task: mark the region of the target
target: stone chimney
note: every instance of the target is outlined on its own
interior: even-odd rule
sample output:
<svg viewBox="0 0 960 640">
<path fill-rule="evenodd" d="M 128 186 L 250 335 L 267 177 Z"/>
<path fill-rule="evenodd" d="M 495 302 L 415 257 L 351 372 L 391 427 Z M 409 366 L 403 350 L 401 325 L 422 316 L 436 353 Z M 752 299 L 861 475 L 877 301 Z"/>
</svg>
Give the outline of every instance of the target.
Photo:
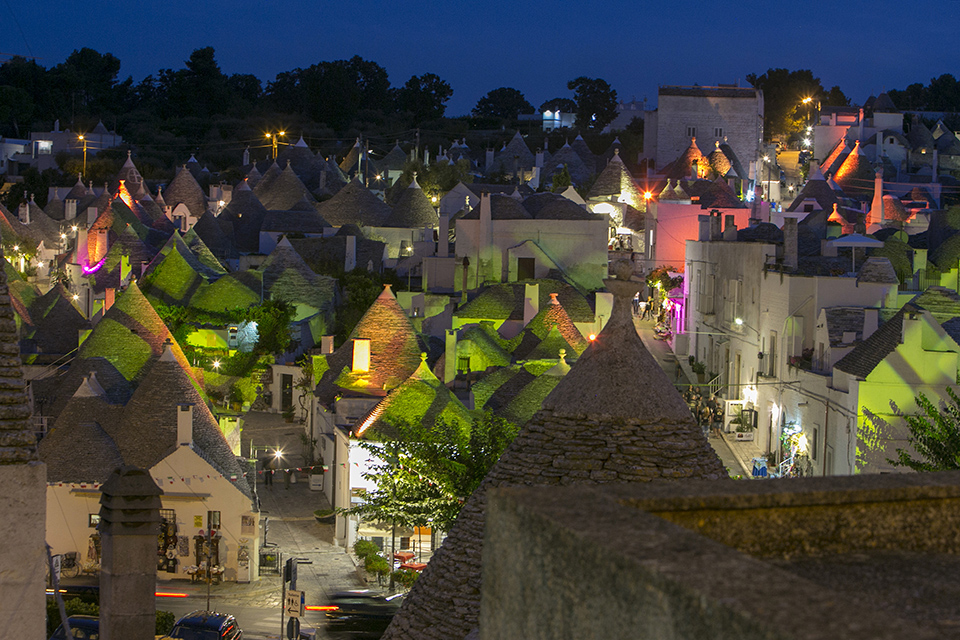
<svg viewBox="0 0 960 640">
<path fill-rule="evenodd" d="M 858 141 L 863 140 L 864 130 L 864 110 L 862 107 L 859 110 L 858 125 L 858 132 L 857 139 Z"/>
<path fill-rule="evenodd" d="M 369 371 L 370 367 L 370 339 L 357 338 L 353 340 L 353 344 L 352 365 L 351 370 L 355 373 L 364 373 Z"/>
<path fill-rule="evenodd" d="M 706 242 L 710 241 L 710 215 L 698 215 L 698 242 Z"/>
<path fill-rule="evenodd" d="M 534 283 L 530 284 L 525 284 L 525 290 L 523 312 L 523 323 L 525 327 L 539 312 L 539 283 Z"/>
<path fill-rule="evenodd" d="M 492 168 L 494 161 L 494 149 L 488 148 L 485 153 L 485 171 L 489 172 Z"/>
<path fill-rule="evenodd" d="M 157 486 L 147 470 L 131 466 L 115 469 L 101 489 L 100 523 L 97 528 L 101 536 L 102 557 L 100 579 L 100 638 L 104 640 L 153 640 L 156 620 L 156 574 L 157 536 L 159 528 L 162 490 Z"/>
<path fill-rule="evenodd" d="M 21 223 L 28 225 L 31 223 L 30 214 L 30 209 L 28 203 L 21 203 L 18 210 L 18 217 Z M 32 203 L 32 196 L 31 201 Z"/>
<path fill-rule="evenodd" d="M 177 442 L 179 446 L 188 446 L 192 445 L 193 437 L 193 404 L 179 404 L 177 412 Z"/>
<path fill-rule="evenodd" d="M 436 255 L 439 257 L 448 257 L 449 249 L 449 216 L 446 212 L 439 216 L 439 227 L 438 234 L 437 251 Z"/>
<path fill-rule="evenodd" d="M 544 167 L 544 153 L 542 149 L 538 149 L 535 158 L 535 167 L 540 168 Z"/>
<path fill-rule="evenodd" d="M 86 211 L 86 219 L 88 228 L 95 222 L 98 216 L 98 209 L 94 206 L 89 206 Z"/>
<path fill-rule="evenodd" d="M 457 343 L 457 331 L 454 329 L 447 329 L 445 336 L 444 371 L 443 380 L 444 384 L 448 384 L 455 379 L 457 371 L 457 355 L 456 351 Z"/>
<path fill-rule="evenodd" d="M 116 293 L 114 288 L 106 288 L 104 294 L 104 303 L 103 312 L 106 313 L 113 305 L 115 301 L 115 293 Z"/>
<path fill-rule="evenodd" d="M 493 264 L 494 253 L 496 249 L 493 244 L 492 213 L 490 195 L 485 193 L 480 196 L 479 220 L 480 224 L 480 249 L 481 263 L 477 265 L 477 272 L 479 280 L 489 277 L 494 277 L 499 282 L 501 274 L 497 270 L 498 265 Z"/>
<path fill-rule="evenodd" d="M 864 308 L 864 323 L 862 333 L 862 339 L 865 340 L 877 330 L 879 322 L 878 313 L 879 310 L 875 308 Z"/>
<path fill-rule="evenodd" d="M 721 221 L 719 212 L 710 214 L 710 241 L 718 241 L 722 239 Z"/>
<path fill-rule="evenodd" d="M 938 183 L 938 174 L 939 170 L 938 166 L 939 162 L 938 154 L 938 150 L 934 147 L 932 158 L 932 172 L 931 183 L 935 184 Z"/>
<path fill-rule="evenodd" d="M 246 166 L 250 165 L 250 151 L 248 146 L 244 151 L 242 157 L 242 166 Z"/>
<path fill-rule="evenodd" d="M 99 263 L 107 254 L 109 250 L 109 237 L 107 229 L 98 229 L 95 233 L 95 254 L 90 261 L 94 264 Z M 89 235 L 88 237 L 88 245 L 89 243 Z"/>
<path fill-rule="evenodd" d="M 334 336 L 327 335 L 329 336 L 321 336 L 321 355 L 327 355 L 334 353 Z"/>
<path fill-rule="evenodd" d="M 88 236 L 88 230 L 82 225 L 78 226 L 76 252 L 76 262 L 79 264 L 84 265 L 84 261 L 89 261 Z"/>
<path fill-rule="evenodd" d="M 884 220 L 883 193 L 883 173 L 881 168 L 878 168 L 875 173 L 875 180 L 874 193 L 871 206 L 867 220 L 867 224 L 875 223 L 882 224 Z"/>
<path fill-rule="evenodd" d="M 345 272 L 350 272 L 356 268 L 356 242 L 357 238 L 353 235 L 347 235 L 345 239 L 346 243 L 345 248 L 345 259 L 344 266 Z"/>
<path fill-rule="evenodd" d="M 724 220 L 723 241 L 736 241 L 737 237 L 737 227 L 735 221 L 735 214 L 726 214 Z"/>
<path fill-rule="evenodd" d="M 797 220 L 794 218 L 785 218 L 783 223 L 784 247 L 783 263 L 784 267 L 790 270 L 796 270 L 798 266 L 798 233 Z"/>
<path fill-rule="evenodd" d="M 67 199 L 64 204 L 64 217 L 66 221 L 69 221 L 75 219 L 77 215 L 77 200 L 73 199 Z"/>
</svg>

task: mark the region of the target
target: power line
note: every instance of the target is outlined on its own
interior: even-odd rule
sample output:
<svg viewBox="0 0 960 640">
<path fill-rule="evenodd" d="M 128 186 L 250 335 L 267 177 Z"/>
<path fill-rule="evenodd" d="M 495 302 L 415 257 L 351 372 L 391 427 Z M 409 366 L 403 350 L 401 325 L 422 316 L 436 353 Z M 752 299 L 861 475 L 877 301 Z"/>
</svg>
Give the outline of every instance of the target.
<svg viewBox="0 0 960 640">
<path fill-rule="evenodd" d="M 30 58 L 35 60 L 39 59 L 34 56 L 27 39 L 14 11 L 12 9 L 8 1 L 9 0 L 4 0 L 4 2 L 10 12 L 24 42 L 25 46 L 27 50 L 30 54 Z"/>
</svg>

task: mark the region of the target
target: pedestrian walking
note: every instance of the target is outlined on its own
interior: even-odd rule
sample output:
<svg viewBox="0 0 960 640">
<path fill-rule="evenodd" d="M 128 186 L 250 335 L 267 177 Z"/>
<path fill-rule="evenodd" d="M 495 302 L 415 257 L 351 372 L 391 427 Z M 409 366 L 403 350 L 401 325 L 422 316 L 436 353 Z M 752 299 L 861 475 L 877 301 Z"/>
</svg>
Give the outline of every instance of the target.
<svg viewBox="0 0 960 640">
<path fill-rule="evenodd" d="M 707 436 L 711 423 L 713 413 L 711 408 L 707 403 L 703 403 L 700 408 L 700 418 L 699 422 L 705 437 Z"/>
<path fill-rule="evenodd" d="M 268 456 L 266 456 L 260 459 L 261 467 L 264 477 L 264 485 L 272 488 L 273 472 L 272 466 L 273 458 Z"/>
<path fill-rule="evenodd" d="M 723 424 L 724 414 L 722 403 L 713 395 L 712 400 L 714 404 L 713 409 L 712 426 L 715 437 L 721 437 L 721 429 Z"/>
<path fill-rule="evenodd" d="M 632 301 L 633 309 L 633 314 L 635 317 L 638 315 L 640 306 L 639 293 L 638 291 L 634 296 Z"/>
</svg>

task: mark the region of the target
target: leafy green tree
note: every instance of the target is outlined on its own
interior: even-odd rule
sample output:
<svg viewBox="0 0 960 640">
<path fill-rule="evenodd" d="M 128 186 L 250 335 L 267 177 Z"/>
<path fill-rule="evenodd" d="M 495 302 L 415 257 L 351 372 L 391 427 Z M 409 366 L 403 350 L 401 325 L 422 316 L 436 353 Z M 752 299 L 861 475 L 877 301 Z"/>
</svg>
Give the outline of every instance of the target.
<svg viewBox="0 0 960 640">
<path fill-rule="evenodd" d="M 567 88 L 575 92 L 574 96 L 576 119 L 577 126 L 586 129 L 600 131 L 613 121 L 617 114 L 617 94 L 604 79 L 595 79 L 582 76 L 567 82 Z"/>
<path fill-rule="evenodd" d="M 490 91 L 478 101 L 471 113 L 476 117 L 488 117 L 509 120 L 516 120 L 520 114 L 531 114 L 535 111 L 533 106 L 527 101 L 522 92 L 514 88 L 502 87 Z"/>
<path fill-rule="evenodd" d="M 394 271 L 387 271 L 382 274 L 376 274 L 368 272 L 361 266 L 350 272 L 338 277 L 343 295 L 342 303 L 337 307 L 335 341 L 339 345 L 346 341 L 356 325 L 383 290 L 383 285 L 388 283 L 392 285 L 395 291 L 405 288 L 402 282 L 398 279 Z M 326 275 L 336 275 L 327 271 Z"/>
<path fill-rule="evenodd" d="M 363 440 L 359 443 L 381 461 L 364 477 L 376 483 L 376 489 L 366 494 L 364 503 L 347 511 L 380 522 L 394 522 L 402 527 L 431 526 L 444 530 L 450 529 L 465 501 L 476 489 L 517 433 L 517 426 L 487 412 L 467 429 L 438 420 L 434 425 L 404 423 L 392 425 L 389 433 L 380 433 L 378 442 Z"/>
<path fill-rule="evenodd" d="M 442 118 L 446 108 L 446 104 L 453 95 L 453 91 L 448 83 L 432 73 L 426 73 L 420 76 L 413 76 L 400 88 L 396 92 L 396 99 L 400 110 L 411 114 L 416 123 L 425 122 Z"/>
<path fill-rule="evenodd" d="M 71 113 L 78 113 L 100 118 L 104 112 L 116 113 L 120 105 L 117 81 L 122 62 L 110 53 L 102 54 L 92 49 L 85 47 L 75 51 L 62 63 L 51 69 L 49 73 L 60 96 L 59 101 L 64 108 L 69 108 Z"/>
<path fill-rule="evenodd" d="M 820 100 L 821 105 L 826 106 L 850 106 L 850 100 L 842 91 L 839 86 L 835 85 L 824 93 Z"/>
<path fill-rule="evenodd" d="M 566 98 L 554 98 L 541 104 L 539 109 L 541 112 L 550 111 L 560 111 L 566 113 L 575 113 L 577 105 L 572 99 Z"/>
<path fill-rule="evenodd" d="M 18 87 L 8 86 L 0 86 L 0 127 L 4 128 L 7 135 L 12 135 L 19 138 L 21 134 L 21 125 L 29 125 L 34 111 L 34 104 L 30 93 L 26 90 Z"/>
<path fill-rule="evenodd" d="M 763 91 L 764 111 L 764 137 L 768 140 L 793 133 L 812 115 L 818 100 L 822 105 L 825 92 L 820 80 L 808 69 L 792 71 L 781 68 L 767 70 L 762 75 L 748 74 L 746 79 L 753 87 Z M 843 94 L 837 87 L 836 92 Z M 810 99 L 804 104 L 804 99 Z"/>
<path fill-rule="evenodd" d="M 563 191 L 572 184 L 572 178 L 566 166 L 561 166 L 553 175 L 552 177 L 550 190 L 558 193 Z"/>
<path fill-rule="evenodd" d="M 960 398 L 952 388 L 946 389 L 949 401 L 941 400 L 938 405 L 921 392 L 915 399 L 919 411 L 912 415 L 904 414 L 892 403 L 896 415 L 903 418 L 910 433 L 909 443 L 918 456 L 916 458 L 911 451 L 897 448 L 897 459 L 887 461 L 895 466 L 908 468 L 920 472 L 954 470 L 960 469 Z M 872 438 L 866 438 L 868 447 L 878 448 L 880 436 L 889 426 L 884 420 L 864 408 L 867 419 L 872 427 Z"/>
</svg>

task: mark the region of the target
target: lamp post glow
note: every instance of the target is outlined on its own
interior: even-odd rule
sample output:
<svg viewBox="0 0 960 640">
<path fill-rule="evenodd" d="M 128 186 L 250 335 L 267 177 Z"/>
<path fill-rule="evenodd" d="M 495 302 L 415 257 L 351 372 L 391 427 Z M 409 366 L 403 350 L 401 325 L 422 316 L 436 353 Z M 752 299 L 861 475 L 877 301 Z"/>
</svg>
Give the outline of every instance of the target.
<svg viewBox="0 0 960 640">
<path fill-rule="evenodd" d="M 80 134 L 78 137 L 83 144 L 83 176 L 86 177 L 87 151 L 87 141 L 84 135 Z"/>
<path fill-rule="evenodd" d="M 278 131 L 280 132 L 271 133 L 269 132 L 265 134 L 266 138 L 271 141 L 272 147 L 272 155 L 273 159 L 277 159 L 278 152 L 279 136 L 285 136 L 285 131 Z"/>
</svg>

